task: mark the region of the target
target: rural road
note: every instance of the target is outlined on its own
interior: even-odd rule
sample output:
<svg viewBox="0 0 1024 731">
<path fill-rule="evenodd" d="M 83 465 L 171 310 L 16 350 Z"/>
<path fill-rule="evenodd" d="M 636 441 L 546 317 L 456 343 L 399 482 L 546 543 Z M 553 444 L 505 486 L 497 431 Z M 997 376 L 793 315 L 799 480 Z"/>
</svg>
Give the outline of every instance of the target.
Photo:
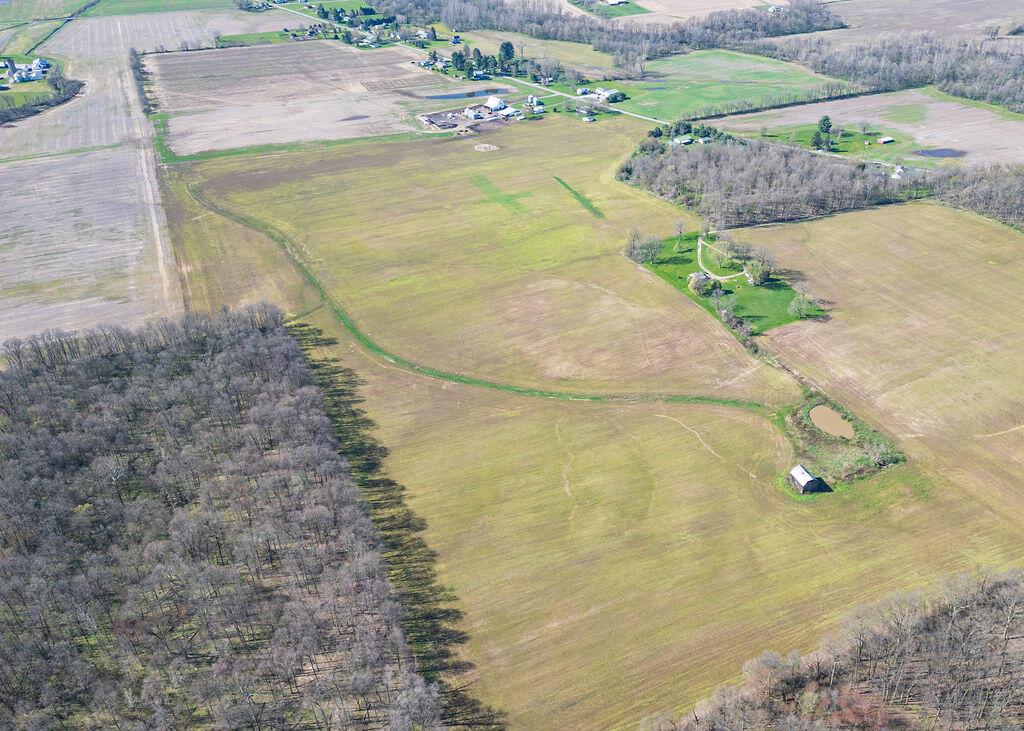
<svg viewBox="0 0 1024 731">
<path fill-rule="evenodd" d="M 532 87 L 543 91 L 547 94 L 553 94 L 565 97 L 571 99 L 582 99 L 586 100 L 586 97 L 579 97 L 579 96 L 558 91 L 542 85 L 524 81 L 513 77 L 507 77 L 512 79 L 517 83 Z M 595 105 L 618 113 L 658 124 L 670 124 L 666 121 L 616 108 L 610 105 L 597 103 Z"/>
</svg>

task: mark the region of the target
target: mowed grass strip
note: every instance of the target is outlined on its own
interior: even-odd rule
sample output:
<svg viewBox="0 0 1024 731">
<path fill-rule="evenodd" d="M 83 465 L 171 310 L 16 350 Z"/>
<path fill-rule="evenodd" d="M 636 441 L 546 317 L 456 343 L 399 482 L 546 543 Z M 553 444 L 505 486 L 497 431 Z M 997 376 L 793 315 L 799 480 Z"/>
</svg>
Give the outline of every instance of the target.
<svg viewBox="0 0 1024 731">
<path fill-rule="evenodd" d="M 608 86 L 624 91 L 631 98 L 614 106 L 618 108 L 665 120 L 674 120 L 691 116 L 703 109 L 739 101 L 747 101 L 755 104 L 768 97 L 809 92 L 835 80 L 821 76 L 795 64 L 725 50 L 701 50 L 652 62 L 645 68 L 649 78 L 643 81 L 610 81 Z"/>
<path fill-rule="evenodd" d="M 425 140 L 343 148 L 301 154 L 210 161 L 194 165 L 198 191 L 224 208 L 262 223 L 286 237 L 327 293 L 379 347 L 415 363 L 466 377 L 548 391 L 619 394 L 687 394 L 781 404 L 796 398 L 796 387 L 777 371 L 751 358 L 734 339 L 702 311 L 621 255 L 627 229 L 635 222 L 653 231 L 668 231 L 680 216 L 698 225 L 686 212 L 616 181 L 613 173 L 643 127 L 634 120 L 610 118 L 599 128 L 553 115 L 539 123 L 516 123 L 486 137 L 499 150 L 479 153 L 474 139 Z M 555 176 L 565 179 L 605 215 L 600 220 L 568 198 Z"/>
</svg>

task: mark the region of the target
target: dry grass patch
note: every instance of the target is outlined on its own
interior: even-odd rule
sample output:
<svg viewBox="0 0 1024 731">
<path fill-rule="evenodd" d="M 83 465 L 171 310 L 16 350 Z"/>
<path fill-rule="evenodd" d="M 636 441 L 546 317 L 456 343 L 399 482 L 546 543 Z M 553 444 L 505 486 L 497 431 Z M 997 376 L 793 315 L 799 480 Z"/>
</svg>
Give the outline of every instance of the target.
<svg viewBox="0 0 1024 731">
<path fill-rule="evenodd" d="M 959 160 L 981 163 L 1024 163 L 1024 116 L 981 103 L 965 102 L 932 89 L 924 90 L 915 89 L 906 91 L 812 104 L 765 112 L 732 116 L 715 122 L 716 126 L 729 130 L 756 132 L 766 127 L 769 131 L 814 124 L 824 115 L 829 115 L 836 126 L 859 131 L 861 122 L 868 122 L 871 129 L 883 129 L 900 142 L 910 141 L 923 148 L 942 148 L 958 150 L 967 153 Z M 864 155 L 885 154 L 884 147 L 864 150 Z M 908 159 L 922 161 L 926 159 L 912 154 Z"/>
<path fill-rule="evenodd" d="M 542 121 L 517 123 L 484 138 L 501 149 L 482 155 L 474 149 L 480 139 L 437 139 L 337 148 L 333 151 L 214 161 L 195 165 L 199 190 L 229 209 L 290 238 L 313 273 L 367 334 L 384 348 L 425 365 L 472 376 L 532 387 L 641 393 L 672 392 L 784 402 L 796 397 L 794 386 L 777 371 L 751 358 L 731 336 L 688 299 L 620 255 L 630 224 L 654 233 L 667 234 L 683 211 L 613 180 L 618 160 L 631 149 L 644 125 L 627 118 L 608 119 L 592 126 L 553 113 Z M 556 179 L 557 175 L 591 205 L 587 209 Z"/>
</svg>

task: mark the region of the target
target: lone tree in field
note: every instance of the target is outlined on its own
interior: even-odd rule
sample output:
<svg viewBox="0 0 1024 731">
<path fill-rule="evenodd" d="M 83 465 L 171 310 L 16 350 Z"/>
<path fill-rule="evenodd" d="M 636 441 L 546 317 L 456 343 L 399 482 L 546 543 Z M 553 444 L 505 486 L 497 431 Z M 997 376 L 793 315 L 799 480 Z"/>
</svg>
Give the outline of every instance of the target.
<svg viewBox="0 0 1024 731">
<path fill-rule="evenodd" d="M 788 313 L 792 316 L 802 319 L 814 315 L 817 309 L 816 304 L 810 297 L 803 293 L 798 293 L 791 301 L 788 307 Z"/>
<path fill-rule="evenodd" d="M 760 286 L 767 283 L 770 279 L 772 274 L 772 268 L 757 259 L 753 259 L 747 262 L 745 269 L 746 276 L 749 283 L 755 286 Z"/>
<path fill-rule="evenodd" d="M 823 115 L 819 121 L 818 126 L 818 130 L 822 133 L 826 135 L 830 134 L 832 129 L 832 123 L 831 118 L 827 115 Z"/>
</svg>

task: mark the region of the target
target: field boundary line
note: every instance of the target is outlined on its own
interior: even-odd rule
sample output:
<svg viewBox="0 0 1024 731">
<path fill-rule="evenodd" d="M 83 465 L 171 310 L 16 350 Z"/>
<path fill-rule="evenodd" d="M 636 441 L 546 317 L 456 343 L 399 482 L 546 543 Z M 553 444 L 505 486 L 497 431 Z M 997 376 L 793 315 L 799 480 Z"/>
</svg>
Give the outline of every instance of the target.
<svg viewBox="0 0 1024 731">
<path fill-rule="evenodd" d="M 360 328 L 350 314 L 327 292 L 326 288 L 305 262 L 291 239 L 274 227 L 249 216 L 235 212 L 212 200 L 191 184 L 186 183 L 186 189 L 196 202 L 215 213 L 267 236 L 279 246 L 305 279 L 319 295 L 324 305 L 366 351 L 403 370 L 442 381 L 485 388 L 523 396 L 560 400 L 611 403 L 639 403 L 692 404 L 728 407 L 759 414 L 775 424 L 776 410 L 761 402 L 694 394 L 627 394 L 580 392 L 538 388 L 504 383 L 436 368 L 415 362 L 382 347 Z"/>
</svg>

